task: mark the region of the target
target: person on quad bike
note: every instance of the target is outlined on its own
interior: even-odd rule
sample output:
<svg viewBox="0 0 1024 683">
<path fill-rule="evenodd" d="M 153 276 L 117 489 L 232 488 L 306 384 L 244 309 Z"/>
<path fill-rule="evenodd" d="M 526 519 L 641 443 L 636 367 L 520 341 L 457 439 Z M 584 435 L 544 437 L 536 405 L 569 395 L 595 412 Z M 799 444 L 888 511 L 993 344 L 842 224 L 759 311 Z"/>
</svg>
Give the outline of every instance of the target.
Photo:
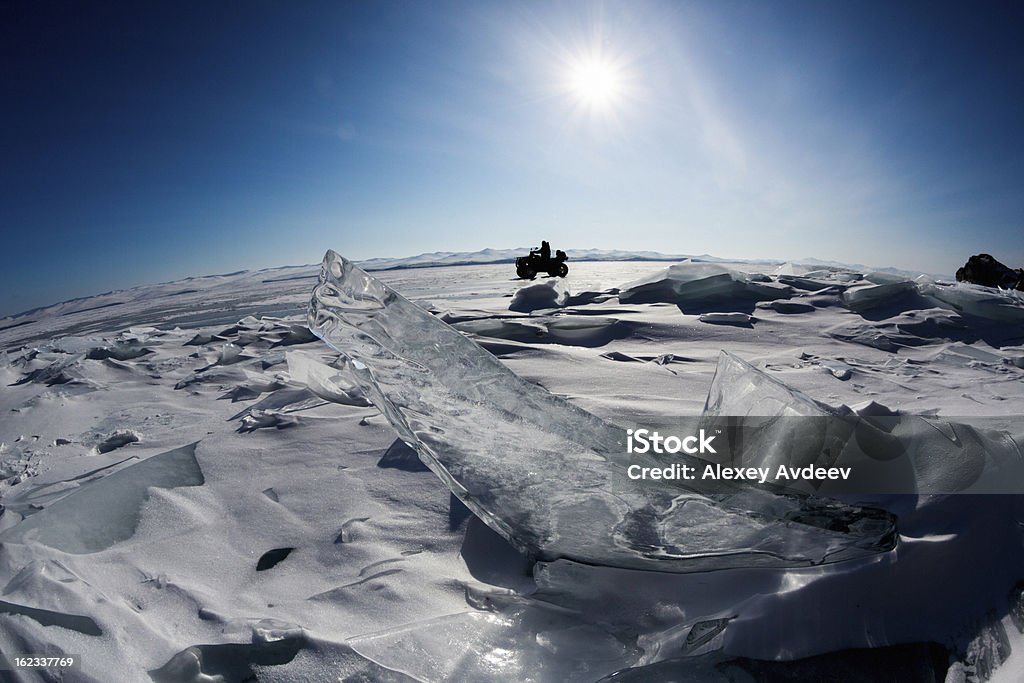
<svg viewBox="0 0 1024 683">
<path fill-rule="evenodd" d="M 545 272 L 552 277 L 565 277 L 568 272 L 568 267 L 564 262 L 569 259 L 564 251 L 558 249 L 552 259 L 550 243 L 544 239 L 538 249 L 530 249 L 529 255 L 517 258 L 515 264 L 518 277 L 526 279 L 534 279 L 538 273 Z"/>
</svg>

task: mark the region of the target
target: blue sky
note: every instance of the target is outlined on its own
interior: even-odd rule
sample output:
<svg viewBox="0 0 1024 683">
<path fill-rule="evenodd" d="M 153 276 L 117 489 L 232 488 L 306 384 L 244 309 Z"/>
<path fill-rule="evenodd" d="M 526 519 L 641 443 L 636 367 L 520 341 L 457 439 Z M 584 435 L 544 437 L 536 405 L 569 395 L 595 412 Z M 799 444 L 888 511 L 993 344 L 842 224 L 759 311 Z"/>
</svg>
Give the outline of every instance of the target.
<svg viewBox="0 0 1024 683">
<path fill-rule="evenodd" d="M 485 2 L 284 2 L 6 3 L 0 10 L 0 67 L 5 103 L 0 109 L 1 314 L 112 289 L 194 275 L 317 261 L 328 246 L 353 258 L 522 246 L 549 239 L 554 246 L 641 249 L 752 258 L 820 258 L 950 273 L 972 253 L 988 251 L 1012 266 L 1024 265 L 1024 51 L 1017 45 L 1024 12 L 1020 3 L 708 2 L 527 3 Z M 600 93 L 579 79 L 597 69 Z"/>
</svg>

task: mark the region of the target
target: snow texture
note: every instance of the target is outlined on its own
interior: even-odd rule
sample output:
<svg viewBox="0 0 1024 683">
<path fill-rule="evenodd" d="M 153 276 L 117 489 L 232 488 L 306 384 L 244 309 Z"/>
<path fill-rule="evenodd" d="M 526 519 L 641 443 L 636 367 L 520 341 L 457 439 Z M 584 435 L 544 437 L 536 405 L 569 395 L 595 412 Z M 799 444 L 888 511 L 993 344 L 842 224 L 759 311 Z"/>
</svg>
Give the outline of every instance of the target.
<svg viewBox="0 0 1024 683">
<path fill-rule="evenodd" d="M 925 680 L 1018 682 L 1024 669 L 1024 563 L 1020 496 L 922 493 L 846 499 L 849 509 L 883 508 L 897 519 L 892 549 L 820 564 L 747 567 L 743 552 L 729 569 L 699 572 L 649 571 L 701 561 L 714 544 L 747 547 L 742 534 L 722 541 L 722 521 L 772 502 L 806 508 L 809 496 L 702 491 L 703 524 L 695 508 L 665 516 L 654 542 L 708 540 L 694 558 L 644 556 L 643 569 L 589 564 L 560 556 L 587 543 L 567 542 L 558 528 L 547 555 L 529 557 L 474 514 L 423 463 L 371 401 L 351 364 L 310 333 L 304 316 L 320 266 L 300 266 L 191 278 L 65 302 L 0 319 L 0 653 L 83 654 L 82 668 L 64 681 L 516 680 L 591 682 L 619 671 L 612 680 Z M 776 413 L 778 401 L 810 413 L 764 425 L 765 458 L 788 420 L 854 419 L 919 451 L 878 465 L 909 462 L 892 480 L 962 491 L 1013 480 L 1024 398 L 1024 306 L 1014 294 L 910 274 L 822 263 L 728 262 L 701 256 L 675 272 L 713 262 L 741 287 L 715 297 L 726 278 L 687 285 L 685 301 L 666 283 L 661 301 L 630 303 L 627 282 L 664 280 L 664 263 L 590 261 L 573 250 L 565 306 L 510 314 L 509 303 L 521 286 L 510 264 L 405 269 L 380 271 L 381 279 L 520 377 L 526 391 L 551 394 L 523 413 L 487 408 L 487 417 L 508 428 L 574 407 L 596 431 L 576 437 L 574 455 L 597 454 L 593 467 L 610 467 L 616 458 L 593 447 L 606 425 L 698 424 L 705 403 L 720 412 Z M 564 447 L 565 434 L 545 435 L 534 445 L 501 440 L 484 470 L 452 473 L 469 481 L 529 488 L 530 473 L 514 467 L 521 450 Z M 366 361 L 412 375 L 412 389 L 437 392 L 433 368 L 384 355 Z M 446 436 L 422 430 L 447 414 L 432 406 L 424 415 L 402 414 L 420 441 L 434 449 Z M 642 521 L 621 531 L 618 558 L 632 558 Z M 699 314 L 756 315 L 749 325 L 701 323 Z M 464 385 L 443 386 L 455 409 L 466 409 Z M 25 671 L 0 677 L 29 682 L 55 680 L 52 674 Z M 406 266 L 467 258 L 452 253 L 407 259 Z M 596 499 L 636 495 L 598 481 Z M 516 380 L 493 370 L 500 401 Z M 747 283 L 786 293 L 788 298 L 761 298 Z M 769 542 L 778 545 L 806 523 L 795 522 Z M 546 477 L 564 477 L 561 467 L 538 461 Z M 875 288 L 901 282 L 891 297 L 879 297 Z M 754 515 L 770 525 L 785 510 Z M 530 519 L 511 519 L 511 527 L 534 529 Z M 513 495 L 496 489 L 481 501 Z M 836 431 L 836 443 L 860 443 Z"/>
</svg>

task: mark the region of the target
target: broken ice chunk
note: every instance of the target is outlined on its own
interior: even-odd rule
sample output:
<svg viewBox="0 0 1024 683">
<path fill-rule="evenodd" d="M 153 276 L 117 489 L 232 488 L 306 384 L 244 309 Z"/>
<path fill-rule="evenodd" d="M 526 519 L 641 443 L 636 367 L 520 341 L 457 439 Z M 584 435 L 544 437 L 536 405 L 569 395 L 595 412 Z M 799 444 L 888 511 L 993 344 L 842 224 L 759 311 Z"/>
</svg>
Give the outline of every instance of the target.
<svg viewBox="0 0 1024 683">
<path fill-rule="evenodd" d="M 752 301 L 790 298 L 793 294 L 793 288 L 772 281 L 762 282 L 744 273 L 731 270 L 717 264 L 684 262 L 671 266 L 652 275 L 623 285 L 619 294 L 620 303 L 655 303 L 659 302 L 697 305 L 711 302 Z"/>
<path fill-rule="evenodd" d="M 327 401 L 344 405 L 366 406 L 370 403 L 363 397 L 358 387 L 345 377 L 346 371 L 334 368 L 320 361 L 310 354 L 298 351 L 286 352 L 289 375 L 292 381 L 306 386 L 310 392 Z"/>
<path fill-rule="evenodd" d="M 722 350 L 701 420 L 701 427 L 709 433 L 720 432 L 718 461 L 731 466 L 767 468 L 774 474 L 781 467 L 831 467 L 847 463 L 840 459 L 857 457 L 859 464 L 850 470 L 854 475 L 877 470 L 877 462 L 861 454 L 851 455 L 849 446 L 858 442 L 854 435 L 858 427 L 863 441 L 890 447 L 883 435 L 877 435 L 870 425 L 861 425 L 848 408 L 837 409 L 814 400 L 728 352 Z M 909 464 L 904 461 L 901 468 L 889 464 L 884 475 L 906 492 L 915 492 L 915 484 Z M 790 490 L 814 491 L 819 484 L 809 485 L 802 482 L 777 482 Z"/>
<path fill-rule="evenodd" d="M 833 376 L 838 379 L 844 381 L 849 379 L 853 373 L 853 368 L 847 363 L 837 360 L 830 360 L 826 359 L 821 361 L 821 365 Z"/>
<path fill-rule="evenodd" d="M 84 487 L 0 533 L 0 543 L 16 543 L 37 542 L 69 553 L 82 554 L 96 552 L 131 537 L 137 525 L 142 505 L 149 497 L 149 487 L 169 488 L 202 485 L 205 480 L 195 456 L 197 442 L 155 456 L 109 475 Z"/>
<path fill-rule="evenodd" d="M 229 365 L 238 362 L 243 359 L 241 355 L 242 351 L 241 347 L 233 343 L 228 343 L 223 345 L 220 351 L 217 359 L 215 363 L 217 365 Z"/>
<path fill-rule="evenodd" d="M 1024 480 L 1024 459 L 1012 438 L 1003 430 L 872 409 L 856 414 L 846 407 L 835 408 L 816 401 L 727 352 L 722 351 L 700 424 L 708 432 L 721 430 L 722 459 L 730 465 L 749 467 L 815 467 L 849 466 L 852 476 L 842 488 L 845 493 L 867 494 L 864 499 L 883 494 L 1018 493 L 1019 482 Z M 809 492 L 822 489 L 787 483 L 787 489 Z M 831 370 L 836 361 L 822 361 Z"/>
<path fill-rule="evenodd" d="M 734 417 L 819 416 L 838 415 L 837 410 L 815 400 L 803 393 L 795 391 L 777 379 L 761 371 L 733 354 L 722 350 L 704 408 L 705 417 L 729 416 Z"/>
<path fill-rule="evenodd" d="M 548 281 L 523 287 L 516 291 L 509 305 L 509 310 L 520 312 L 530 312 L 536 310 L 554 308 L 564 306 L 568 297 L 568 291 L 560 280 L 550 280 Z"/>
<path fill-rule="evenodd" d="M 878 285 L 889 284 L 895 284 L 909 282 L 908 278 L 902 275 L 880 271 L 871 271 L 864 274 L 864 280 Z"/>
<path fill-rule="evenodd" d="M 421 459 L 475 514 L 518 549 L 536 559 L 571 558 L 585 563 L 674 572 L 685 572 L 737 566 L 806 566 L 884 552 L 892 547 L 893 520 L 882 512 L 833 505 L 798 496 L 780 496 L 728 482 L 700 483 L 701 490 L 674 482 L 630 479 L 626 474 L 629 465 L 664 466 L 661 460 L 625 454 L 625 431 L 522 379 L 471 340 L 335 253 L 329 250 L 309 307 L 309 328 L 347 358 L 364 395 L 381 410 L 403 440 L 416 449 Z"/>
<path fill-rule="evenodd" d="M 979 317 L 1003 322 L 1018 323 L 1024 322 L 1024 293 L 1012 290 L 1003 290 L 962 282 L 951 284 L 923 282 L 919 285 L 921 292 L 937 300 L 960 312 Z"/>
<path fill-rule="evenodd" d="M 901 334 L 897 331 L 887 332 L 894 326 L 886 323 L 880 324 L 868 322 L 850 323 L 844 322 L 825 330 L 826 335 L 838 340 L 873 347 L 884 351 L 895 352 L 903 345 L 910 345 L 921 341 L 910 335 Z"/>
<path fill-rule="evenodd" d="M 868 284 L 856 286 L 846 290 L 842 296 L 843 301 L 848 308 L 856 312 L 866 311 L 891 302 L 896 299 L 916 293 L 916 287 L 913 282 L 905 280 L 888 281 L 883 284 Z"/>
<path fill-rule="evenodd" d="M 711 313 L 701 314 L 698 319 L 701 322 L 712 324 L 719 324 L 749 326 L 754 322 L 755 318 L 748 314 L 740 312 L 733 312 L 729 313 Z"/>
</svg>

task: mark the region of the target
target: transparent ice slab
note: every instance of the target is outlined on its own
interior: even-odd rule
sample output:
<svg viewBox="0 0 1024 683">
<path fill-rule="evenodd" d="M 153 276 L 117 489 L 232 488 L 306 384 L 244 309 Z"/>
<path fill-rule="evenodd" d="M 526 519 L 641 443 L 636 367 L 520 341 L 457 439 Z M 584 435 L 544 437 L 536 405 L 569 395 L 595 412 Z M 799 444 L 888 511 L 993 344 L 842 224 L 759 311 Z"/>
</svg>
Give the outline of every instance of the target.
<svg viewBox="0 0 1024 683">
<path fill-rule="evenodd" d="M 806 566 L 882 553 L 894 547 L 894 519 L 884 512 L 801 495 L 777 495 L 768 490 L 727 482 L 686 486 L 676 482 L 630 480 L 625 474 L 628 465 L 664 466 L 666 462 L 625 453 L 625 431 L 518 377 L 477 344 L 330 250 L 309 307 L 309 329 L 347 358 L 365 396 L 382 411 L 404 441 L 417 450 L 422 460 L 475 514 L 519 550 L 538 560 L 570 559 L 582 563 L 673 572 L 684 572 L 742 566 Z M 705 463 L 689 456 L 674 459 L 699 466 Z"/>
<path fill-rule="evenodd" d="M 719 432 L 720 455 L 706 456 L 734 466 L 776 469 L 782 467 L 849 467 L 850 479 L 841 481 L 787 482 L 785 490 L 877 501 L 885 494 L 939 495 L 958 494 L 1019 494 L 1024 492 L 1024 459 L 1014 439 L 993 420 L 978 418 L 968 422 L 897 413 L 862 417 L 846 407 L 836 408 L 820 403 L 731 354 L 722 351 L 700 422 L 704 430 Z"/>
<path fill-rule="evenodd" d="M 132 536 L 139 521 L 142 506 L 149 497 L 149 488 L 171 488 L 202 485 L 206 481 L 195 456 L 196 442 L 151 457 L 87 485 L 0 533 L 0 543 L 24 543 L 37 542 L 72 554 L 86 554 L 100 551 Z"/>
<path fill-rule="evenodd" d="M 351 639 L 347 643 L 359 654 L 388 668 L 424 681 L 472 681 L 480 683 L 521 682 L 592 682 L 632 664 L 640 654 L 636 648 L 595 626 L 580 621 L 567 610 L 524 604 L 506 608 L 500 612 L 480 611 L 455 614 Z"/>
</svg>

